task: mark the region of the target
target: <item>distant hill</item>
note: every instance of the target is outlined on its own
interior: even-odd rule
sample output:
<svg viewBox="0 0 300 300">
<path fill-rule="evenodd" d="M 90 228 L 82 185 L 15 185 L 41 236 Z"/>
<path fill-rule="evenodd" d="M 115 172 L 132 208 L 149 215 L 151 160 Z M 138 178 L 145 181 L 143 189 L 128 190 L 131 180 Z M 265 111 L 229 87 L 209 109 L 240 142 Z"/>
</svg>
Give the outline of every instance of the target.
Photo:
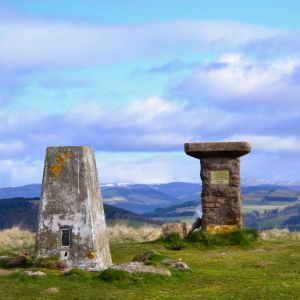
<svg viewBox="0 0 300 300">
<path fill-rule="evenodd" d="M 158 207 L 164 207 L 181 203 L 189 199 L 189 195 L 192 195 L 196 192 L 200 192 L 201 188 L 200 184 L 177 182 L 172 183 L 147 185 L 145 184 L 107 184 L 101 186 L 101 190 L 104 201 L 104 203 L 128 210 L 139 214 L 151 211 Z M 41 184 L 33 184 L 17 187 L 0 188 L 0 198 L 16 198 L 20 197 L 29 198 L 33 198 L 40 197 L 41 193 Z"/>
<path fill-rule="evenodd" d="M 0 229 L 9 228 L 15 226 L 19 226 L 23 228 L 35 231 L 37 226 L 39 203 L 40 202 L 39 198 L 12 198 L 8 199 L 0 199 Z M 157 224 L 161 224 L 161 222 L 146 218 L 130 211 L 119 208 L 106 204 L 104 204 L 104 210 L 107 222 L 109 223 L 113 221 L 120 220 L 125 220 L 133 224 L 138 223 Z"/>
<path fill-rule="evenodd" d="M 137 214 L 164 215 L 193 215 L 193 206 L 190 202 L 194 202 L 194 207 L 200 203 L 201 195 L 200 178 L 198 183 L 173 182 L 164 184 L 153 184 L 149 185 L 145 184 L 103 184 L 101 187 L 104 203 L 112 206 L 131 211 Z M 243 206 L 245 211 L 272 209 L 279 207 L 282 209 L 287 206 L 300 203 L 300 185 L 286 185 L 265 184 L 256 186 L 242 186 L 243 202 Z M 19 187 L 0 188 L 0 198 L 31 198 L 40 197 L 41 189 L 41 184 L 33 184 Z"/>
<path fill-rule="evenodd" d="M 201 193 L 201 188 L 200 184 L 193 183 L 179 182 L 170 182 L 172 183 L 150 185 L 157 190 L 175 198 L 182 199 L 189 197 L 194 194 L 198 194 Z"/>
<path fill-rule="evenodd" d="M 156 218 L 173 218 L 187 216 L 192 216 L 194 213 L 196 206 L 200 203 L 198 199 L 197 201 L 188 201 L 180 204 L 162 208 L 156 208 L 154 211 L 143 214 L 145 217 Z"/>
<path fill-rule="evenodd" d="M 242 187 L 243 199 L 243 207 L 246 226 L 253 227 L 259 229 L 278 227 L 283 227 L 287 226 L 294 230 L 300 230 L 300 186 L 287 186 L 264 185 L 260 186 Z M 166 207 L 160 207 L 150 212 L 145 213 L 144 216 L 150 217 L 152 218 L 176 220 L 185 219 L 185 217 L 192 217 L 196 207 L 200 202 L 200 193 L 196 193 L 179 198 L 182 200 L 189 199 L 189 201 Z"/>
<path fill-rule="evenodd" d="M 27 198 L 34 198 L 38 197 L 39 198 L 41 194 L 41 184 L 28 184 L 30 185 L 26 185 L 17 187 L 8 187 L 0 188 L 0 199 L 7 198 L 16 198 L 20 197 Z"/>
<path fill-rule="evenodd" d="M 255 228 L 260 230 L 265 229 L 270 229 L 275 227 L 278 228 L 287 228 L 293 231 L 300 231 L 300 204 L 288 206 L 281 210 L 277 209 L 270 210 L 262 212 L 255 211 L 246 213 L 244 217 L 245 224 L 249 227 Z"/>
<path fill-rule="evenodd" d="M 279 196 L 272 196 L 268 195 L 263 198 L 262 202 L 266 203 L 271 202 L 294 202 L 298 201 L 298 197 Z"/>
<path fill-rule="evenodd" d="M 108 186 L 101 187 L 103 198 L 105 203 L 113 205 L 120 208 L 127 209 L 136 213 L 144 213 L 152 210 L 158 207 L 163 207 L 182 202 L 181 200 L 177 198 L 170 194 L 166 194 L 161 187 L 162 186 L 139 184 L 134 184 L 134 185 L 106 187 Z"/>
</svg>

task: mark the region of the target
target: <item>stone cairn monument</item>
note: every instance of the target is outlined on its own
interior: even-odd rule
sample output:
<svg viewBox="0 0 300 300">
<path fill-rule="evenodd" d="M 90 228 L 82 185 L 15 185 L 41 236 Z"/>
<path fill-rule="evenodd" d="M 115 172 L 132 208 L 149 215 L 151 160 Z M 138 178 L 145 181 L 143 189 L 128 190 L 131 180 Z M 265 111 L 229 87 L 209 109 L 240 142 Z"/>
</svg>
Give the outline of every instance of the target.
<svg viewBox="0 0 300 300">
<path fill-rule="evenodd" d="M 247 154 L 251 151 L 251 145 L 246 142 L 206 142 L 185 143 L 185 150 L 186 154 L 195 158 L 200 159 L 201 169 L 202 191 L 202 208 L 203 212 L 202 221 L 202 230 L 212 233 L 218 233 L 230 231 L 243 226 L 242 207 L 242 200 L 240 188 L 240 157 Z"/>
<path fill-rule="evenodd" d="M 48 147 L 47 149 L 44 169 L 42 193 L 39 214 L 38 229 L 35 254 L 36 259 L 43 257 L 56 256 L 71 268 L 77 268 L 98 271 L 105 269 L 112 264 L 108 238 L 106 234 L 106 225 L 101 194 L 99 188 L 99 183 L 93 149 L 88 147 Z"/>
</svg>

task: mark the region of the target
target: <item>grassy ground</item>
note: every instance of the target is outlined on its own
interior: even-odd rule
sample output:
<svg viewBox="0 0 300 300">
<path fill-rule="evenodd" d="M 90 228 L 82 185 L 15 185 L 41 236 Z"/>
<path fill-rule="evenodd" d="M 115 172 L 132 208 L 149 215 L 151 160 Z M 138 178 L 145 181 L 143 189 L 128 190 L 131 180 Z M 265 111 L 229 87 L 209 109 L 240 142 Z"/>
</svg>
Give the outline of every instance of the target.
<svg viewBox="0 0 300 300">
<path fill-rule="evenodd" d="M 162 277 L 158 275 L 145 275 L 123 280 L 108 282 L 99 278 L 98 273 L 81 273 L 77 276 L 65 276 L 61 272 L 44 270 L 48 276 L 35 278 L 27 277 L 22 274 L 23 270 L 15 270 L 11 273 L 0 272 L 0 299 L 135 299 L 283 299 L 300 299 L 300 239 L 299 234 L 290 233 L 286 230 L 262 233 L 262 239 L 256 244 L 249 248 L 227 247 L 219 247 L 210 249 L 191 244 L 185 249 L 178 251 L 167 250 L 162 244 L 150 242 L 138 242 L 122 243 L 120 239 L 112 241 L 111 248 L 112 256 L 114 263 L 128 262 L 138 253 L 148 250 L 155 250 L 173 259 L 181 259 L 190 266 L 191 270 L 186 272 L 172 271 L 172 277 Z"/>
</svg>

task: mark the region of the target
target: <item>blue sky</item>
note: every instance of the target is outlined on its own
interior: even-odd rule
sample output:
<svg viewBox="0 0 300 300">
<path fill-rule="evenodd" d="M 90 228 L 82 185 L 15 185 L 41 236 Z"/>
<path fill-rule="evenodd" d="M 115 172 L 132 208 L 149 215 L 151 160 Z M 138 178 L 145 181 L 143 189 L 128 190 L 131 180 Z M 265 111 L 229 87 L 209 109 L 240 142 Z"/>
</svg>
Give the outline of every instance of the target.
<svg viewBox="0 0 300 300">
<path fill-rule="evenodd" d="M 253 152 L 242 160 L 242 175 L 244 179 L 256 180 L 299 181 L 300 153 L 300 55 L 299 20 L 300 2 L 294 1 L 199 1 L 73 1 L 1 0 L 0 8 L 0 186 L 18 185 L 41 181 L 45 148 L 49 145 L 87 145 L 95 147 L 101 182 L 141 182 L 150 183 L 174 181 L 199 181 L 199 163 L 183 153 L 183 143 L 191 141 L 215 141 L 244 140 L 252 142 Z"/>
</svg>

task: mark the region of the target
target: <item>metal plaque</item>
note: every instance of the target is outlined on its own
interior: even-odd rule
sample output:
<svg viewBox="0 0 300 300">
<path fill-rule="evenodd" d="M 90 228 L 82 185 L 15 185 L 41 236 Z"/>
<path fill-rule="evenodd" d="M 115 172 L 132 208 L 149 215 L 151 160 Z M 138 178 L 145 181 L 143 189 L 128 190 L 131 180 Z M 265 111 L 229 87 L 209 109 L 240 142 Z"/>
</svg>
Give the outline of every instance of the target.
<svg viewBox="0 0 300 300">
<path fill-rule="evenodd" d="M 218 184 L 229 185 L 229 171 L 227 170 L 218 170 L 216 171 L 211 171 L 211 184 Z"/>
<path fill-rule="evenodd" d="M 70 245 L 70 229 L 62 229 L 61 232 L 62 237 L 61 235 L 62 241 L 61 239 L 62 246 L 67 247 L 65 246 L 69 247 Z"/>
</svg>

